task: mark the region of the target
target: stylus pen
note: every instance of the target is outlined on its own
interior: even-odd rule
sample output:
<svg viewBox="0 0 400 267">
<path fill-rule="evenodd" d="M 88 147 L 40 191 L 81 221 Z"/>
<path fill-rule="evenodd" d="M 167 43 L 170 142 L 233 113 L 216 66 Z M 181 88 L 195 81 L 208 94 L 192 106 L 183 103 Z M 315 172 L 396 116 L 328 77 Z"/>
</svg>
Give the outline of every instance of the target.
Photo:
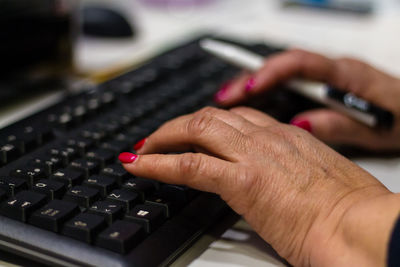
<svg viewBox="0 0 400 267">
<path fill-rule="evenodd" d="M 371 127 L 376 127 L 380 128 L 391 129 L 393 125 L 394 117 L 392 113 L 374 105 L 365 100 L 358 97 L 353 94 L 336 89 L 322 83 L 310 81 L 294 79 L 287 83 L 287 88 L 306 97 L 347 115 L 354 119 Z M 250 71 L 254 72 L 260 69 L 264 63 L 264 58 L 261 56 L 238 46 L 223 42 L 211 39 L 204 39 L 199 42 L 202 49 L 232 64 Z"/>
</svg>

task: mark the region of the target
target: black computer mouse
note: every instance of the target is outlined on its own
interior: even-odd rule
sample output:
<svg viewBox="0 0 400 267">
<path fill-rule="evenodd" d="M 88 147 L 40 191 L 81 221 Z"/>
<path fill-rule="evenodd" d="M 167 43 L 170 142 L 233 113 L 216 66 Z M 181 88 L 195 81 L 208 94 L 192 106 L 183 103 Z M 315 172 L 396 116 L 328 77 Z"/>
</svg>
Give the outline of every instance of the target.
<svg viewBox="0 0 400 267">
<path fill-rule="evenodd" d="M 134 31 L 133 27 L 127 20 L 124 16 L 116 11 L 109 8 L 104 7 L 90 6 L 85 6 L 82 11 L 83 29 L 83 33 L 87 35 L 99 37 L 110 37 L 114 38 L 125 37 L 134 37 Z"/>
</svg>

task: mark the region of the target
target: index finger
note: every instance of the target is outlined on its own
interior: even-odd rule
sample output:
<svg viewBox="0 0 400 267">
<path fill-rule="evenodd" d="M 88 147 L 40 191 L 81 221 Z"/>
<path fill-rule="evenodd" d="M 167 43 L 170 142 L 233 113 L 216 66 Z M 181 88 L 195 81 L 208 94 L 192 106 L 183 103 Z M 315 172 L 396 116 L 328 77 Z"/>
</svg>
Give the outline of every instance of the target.
<svg viewBox="0 0 400 267">
<path fill-rule="evenodd" d="M 237 80 L 240 81 L 230 86 L 233 88 L 242 88 L 242 90 L 235 90 L 229 91 L 228 98 L 224 99 L 223 105 L 232 105 L 244 99 L 250 94 L 257 94 L 262 91 L 267 90 L 283 82 L 295 77 L 301 77 L 330 83 L 334 85 L 337 75 L 337 65 L 336 61 L 318 54 L 297 49 L 270 56 L 266 59 L 263 67 L 248 80 Z"/>
</svg>

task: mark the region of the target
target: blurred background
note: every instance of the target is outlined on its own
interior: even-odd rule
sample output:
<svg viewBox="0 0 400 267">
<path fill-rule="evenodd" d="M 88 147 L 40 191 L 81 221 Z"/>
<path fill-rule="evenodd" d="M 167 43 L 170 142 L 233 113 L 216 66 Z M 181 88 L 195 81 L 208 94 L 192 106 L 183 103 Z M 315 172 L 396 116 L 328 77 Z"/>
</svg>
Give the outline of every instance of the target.
<svg viewBox="0 0 400 267">
<path fill-rule="evenodd" d="M 246 40 L 261 40 L 290 47 L 299 47 L 309 49 L 330 55 L 349 55 L 360 58 L 388 71 L 400 75 L 400 54 L 398 50 L 400 43 L 399 31 L 400 25 L 400 1 L 396 0 L 307 0 L 303 1 L 281 0 L 118 0 L 111 1 L 98 0 L 81 0 L 81 6 L 101 6 L 114 10 L 123 16 L 133 29 L 133 36 L 123 38 L 106 38 L 98 36 L 81 35 L 76 45 L 75 61 L 79 71 L 83 73 L 102 70 L 106 67 L 128 65 L 137 60 L 147 57 L 164 46 L 173 44 L 201 32 L 211 32 Z"/>
</svg>

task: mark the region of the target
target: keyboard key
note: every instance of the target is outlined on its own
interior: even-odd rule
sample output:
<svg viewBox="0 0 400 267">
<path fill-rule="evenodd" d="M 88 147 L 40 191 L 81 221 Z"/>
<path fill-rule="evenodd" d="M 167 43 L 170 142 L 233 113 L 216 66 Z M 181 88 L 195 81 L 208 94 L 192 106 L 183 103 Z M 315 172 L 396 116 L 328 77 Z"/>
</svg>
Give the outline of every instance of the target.
<svg viewBox="0 0 400 267">
<path fill-rule="evenodd" d="M 116 140 L 113 140 L 102 143 L 101 146 L 102 148 L 113 151 L 116 155 L 117 155 L 123 152 L 128 151 L 132 148 L 131 147 L 128 142 Z"/>
<path fill-rule="evenodd" d="M 116 156 L 116 154 L 112 151 L 105 149 L 96 149 L 98 150 L 91 151 L 86 154 L 86 158 L 89 160 L 98 162 L 100 166 L 100 168 L 104 168 L 105 166 L 114 162 L 115 162 Z"/>
<path fill-rule="evenodd" d="M 69 138 L 66 143 L 67 146 L 75 148 L 81 156 L 84 156 L 85 154 L 90 148 L 94 146 L 94 142 L 93 140 L 81 137 L 76 137 L 74 138 Z"/>
<path fill-rule="evenodd" d="M 115 179 L 110 177 L 103 176 L 99 175 L 101 176 L 92 176 L 88 178 L 83 181 L 83 185 L 97 189 L 100 193 L 102 197 L 106 197 L 116 186 Z"/>
<path fill-rule="evenodd" d="M 8 141 L 9 140 L 13 140 L 17 147 L 24 153 L 31 151 L 40 145 L 42 141 L 41 134 L 41 133 L 31 126 L 22 126 L 24 127 L 19 127 L 13 130 L 15 134 L 7 136 Z"/>
<path fill-rule="evenodd" d="M 103 217 L 98 215 L 86 213 L 82 213 L 65 223 L 64 228 L 63 226 L 62 234 L 84 242 L 89 243 L 93 242 L 96 235 L 107 226 Z"/>
<path fill-rule="evenodd" d="M 18 192 L 28 189 L 28 187 L 27 182 L 23 179 L 12 177 L 7 176 L 3 177 L 0 177 L 0 188 L 4 190 L 8 196 L 13 196 Z"/>
<path fill-rule="evenodd" d="M 31 187 L 36 181 L 40 179 L 47 178 L 47 176 L 43 168 L 35 166 L 28 166 L 30 167 L 25 167 L 16 169 L 10 172 L 10 176 L 23 179 L 27 182 L 28 186 Z"/>
<path fill-rule="evenodd" d="M 156 188 L 152 182 L 144 180 L 142 180 L 134 178 L 131 178 L 125 182 L 122 186 L 124 189 L 132 191 L 138 194 L 139 194 L 141 201 L 144 202 L 145 198 L 151 195 L 156 189 Z"/>
<path fill-rule="evenodd" d="M 134 223 L 122 221 L 117 221 L 101 233 L 98 237 L 96 244 L 98 246 L 118 253 L 125 254 L 128 252 L 142 240 L 144 236 L 143 228 L 139 225 Z"/>
<path fill-rule="evenodd" d="M 21 154 L 21 153 L 17 147 L 13 144 L 12 143 L 8 143 L 1 146 L 0 147 L 0 166 L 8 163 L 18 158 Z"/>
<path fill-rule="evenodd" d="M 165 184 L 161 186 L 159 193 L 162 196 L 166 198 L 171 199 L 178 202 L 183 204 L 188 202 L 192 200 L 196 194 L 196 191 L 187 187 L 184 186 L 172 185 Z"/>
<path fill-rule="evenodd" d="M 0 213 L 5 216 L 19 221 L 26 222 L 30 214 L 35 210 L 43 206 L 46 202 L 46 197 L 45 195 L 30 191 L 21 191 L 14 196 L 10 198 L 1 205 L 0 209 Z"/>
<path fill-rule="evenodd" d="M 68 220 L 80 212 L 79 208 L 77 204 L 66 201 L 58 200 L 57 199 L 52 201 L 40 209 L 34 212 L 29 220 L 29 223 L 38 227 L 51 231 L 56 232 L 60 232 L 62 226 L 64 222 Z"/>
<path fill-rule="evenodd" d="M 105 131 L 97 129 L 86 129 L 88 130 L 84 130 L 81 132 L 81 136 L 87 139 L 89 139 L 93 141 L 96 145 L 99 145 L 103 139 L 104 140 L 107 136 L 107 134 Z"/>
<path fill-rule="evenodd" d="M 152 205 L 136 205 L 130 212 L 125 215 L 124 219 L 130 221 L 134 222 L 143 226 L 143 227 L 147 233 L 151 233 L 160 226 L 166 219 L 163 207 Z"/>
<path fill-rule="evenodd" d="M 6 199 L 7 198 L 7 194 L 6 191 L 5 191 L 2 189 L 0 189 L 0 202 Z"/>
<path fill-rule="evenodd" d="M 64 200 L 71 201 L 77 203 L 79 206 L 87 208 L 92 205 L 95 201 L 99 199 L 100 195 L 98 190 L 91 188 L 83 186 L 74 186 L 74 187 L 68 190 L 64 197 Z"/>
<path fill-rule="evenodd" d="M 124 190 L 119 189 L 115 189 L 107 196 L 107 200 L 108 200 L 121 205 L 124 209 L 125 213 L 126 212 L 133 208 L 133 206 L 134 206 L 139 203 L 140 199 L 139 195 L 136 193 L 131 192 Z"/>
<path fill-rule="evenodd" d="M 58 169 L 62 167 L 63 164 L 62 159 L 61 159 L 57 157 L 43 157 L 41 158 L 35 158 L 33 161 L 33 165 L 42 169 L 43 169 L 47 176 L 51 175 L 54 172 Z"/>
<path fill-rule="evenodd" d="M 97 129 L 101 131 L 104 131 L 108 137 L 109 136 L 112 135 L 118 132 L 122 129 L 122 125 L 121 124 L 118 120 L 114 120 L 111 118 L 106 118 L 97 124 Z"/>
<path fill-rule="evenodd" d="M 67 166 L 68 164 L 76 158 L 77 158 L 79 154 L 78 153 L 77 149 L 76 149 L 72 147 L 64 147 L 60 146 L 62 147 L 57 147 L 50 149 L 49 153 L 52 157 L 56 157 L 61 159 L 63 167 Z"/>
<path fill-rule="evenodd" d="M 158 195 L 153 195 L 151 196 L 145 200 L 145 204 L 157 206 L 163 208 L 165 216 L 168 218 L 169 218 L 174 214 L 175 214 L 178 209 L 180 205 L 179 205 L 175 202 L 169 199 L 167 199 Z"/>
<path fill-rule="evenodd" d="M 58 181 L 63 183 L 69 187 L 71 187 L 77 185 L 81 183 L 84 177 L 83 173 L 76 170 L 70 169 L 66 168 L 68 169 L 61 169 L 54 173 L 50 178 L 50 179 Z"/>
<path fill-rule="evenodd" d="M 46 179 L 42 179 L 33 184 L 32 189 L 34 191 L 40 193 L 45 194 L 49 200 L 52 200 L 56 198 L 60 199 L 65 194 L 66 190 L 66 186 L 64 183 L 53 180 Z"/>
<path fill-rule="evenodd" d="M 84 177 L 87 178 L 99 172 L 100 168 L 99 162 L 98 164 L 97 162 L 87 159 L 78 159 L 71 162 L 71 163 L 69 168 L 77 170 L 83 173 Z"/>
<path fill-rule="evenodd" d="M 132 177 L 132 175 L 127 172 L 122 166 L 121 164 L 114 164 L 108 166 L 101 171 L 101 174 L 104 175 L 112 177 L 116 180 L 119 185 L 121 185 L 124 181 L 130 177 Z"/>
<path fill-rule="evenodd" d="M 88 211 L 89 213 L 93 213 L 104 217 L 107 223 L 110 225 L 116 220 L 122 218 L 123 214 L 123 207 L 120 205 L 114 202 L 106 201 L 97 201 L 90 207 L 89 207 Z"/>
</svg>

